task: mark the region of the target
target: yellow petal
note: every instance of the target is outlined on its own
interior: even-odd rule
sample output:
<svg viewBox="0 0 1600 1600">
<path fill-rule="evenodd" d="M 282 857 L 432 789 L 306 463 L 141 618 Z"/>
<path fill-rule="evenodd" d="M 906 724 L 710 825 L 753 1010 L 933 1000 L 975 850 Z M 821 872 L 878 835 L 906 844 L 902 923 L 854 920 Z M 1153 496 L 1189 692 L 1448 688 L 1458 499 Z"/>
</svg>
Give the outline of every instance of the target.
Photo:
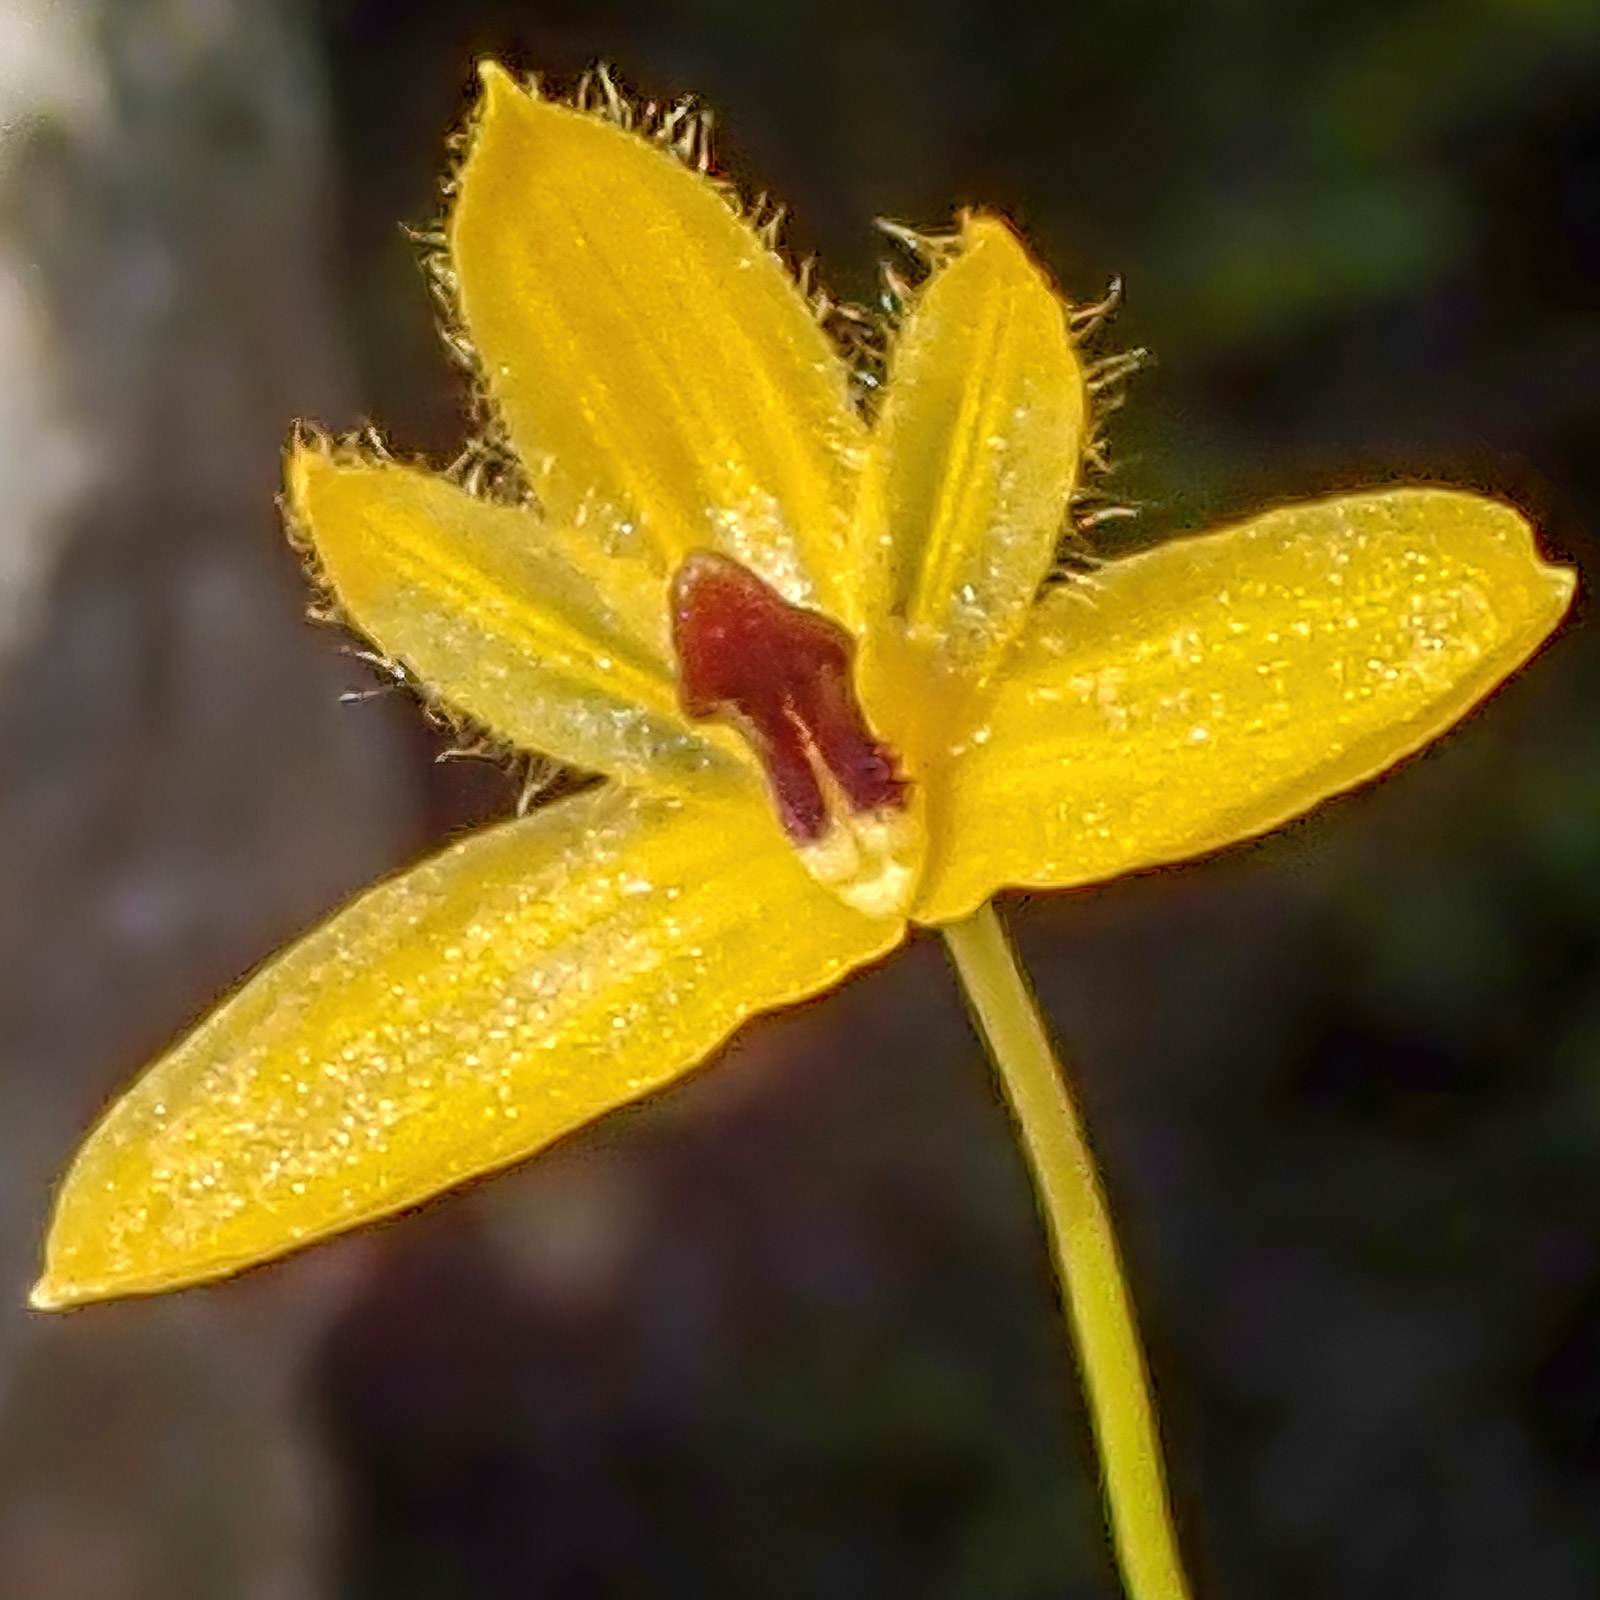
<svg viewBox="0 0 1600 1600">
<path fill-rule="evenodd" d="M 1287 507 L 1204 537 L 1176 541 L 1105 569 L 1088 590 L 1055 590 L 1041 607 L 1016 659 L 1002 668 L 988 713 L 966 733 L 928 797 L 934 845 L 914 917 L 936 923 L 964 915 L 1002 885 L 1065 887 L 1199 854 L 1263 831 L 1374 775 L 1448 728 L 1531 654 L 1559 621 L 1575 590 L 1572 572 L 1542 563 L 1525 520 L 1509 508 L 1462 492 L 1411 488 Z"/>
<path fill-rule="evenodd" d="M 397 465 L 336 462 L 313 449 L 293 452 L 288 472 L 290 510 L 311 540 L 324 574 L 353 621 L 451 706 L 468 713 L 516 745 L 659 790 L 683 792 L 733 778 L 748 765 L 736 739 L 685 720 L 664 650 L 639 636 L 586 576 L 544 548 L 546 531 L 533 511 L 481 502 L 442 477 Z M 665 592 L 657 601 L 665 629 Z"/>
<path fill-rule="evenodd" d="M 888 629 L 901 631 L 933 667 L 953 681 L 982 682 L 1021 626 L 1052 561 L 1081 459 L 1085 406 L 1084 378 L 1069 336 L 1064 305 L 1004 222 L 981 215 L 965 223 L 961 254 L 935 276 L 916 302 L 895 348 L 887 393 L 864 476 L 858 525 L 865 590 L 865 633 L 872 640 Z"/>
<path fill-rule="evenodd" d="M 484 67 L 485 93 L 447 230 L 461 309 L 488 385 L 547 510 L 556 521 L 594 521 L 599 537 L 648 545 L 663 577 L 694 547 L 717 548 L 761 573 L 791 600 L 837 609 L 834 594 L 865 429 L 850 407 L 845 370 L 785 268 L 705 178 L 691 171 L 663 145 L 578 110 L 525 95 L 501 70 Z"/>
<path fill-rule="evenodd" d="M 48 1306 L 168 1288 L 221 1275 L 411 1204 L 463 1179 L 520 1159 L 612 1108 L 642 1096 L 694 1068 L 750 1014 L 804 999 L 895 945 L 904 925 L 859 917 L 810 880 L 763 810 L 740 804 L 691 806 L 641 799 L 607 786 L 477 835 L 361 898 L 266 969 L 135 1085 L 92 1134 L 61 1188 L 35 1303 Z"/>
</svg>

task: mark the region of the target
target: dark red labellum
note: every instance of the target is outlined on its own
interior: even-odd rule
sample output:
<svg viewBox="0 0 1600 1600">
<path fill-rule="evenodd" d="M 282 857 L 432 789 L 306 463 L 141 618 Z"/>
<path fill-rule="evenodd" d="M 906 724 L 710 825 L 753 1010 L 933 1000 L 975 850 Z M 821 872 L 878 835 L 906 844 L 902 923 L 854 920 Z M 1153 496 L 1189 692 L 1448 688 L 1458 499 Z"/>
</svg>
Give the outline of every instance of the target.
<svg viewBox="0 0 1600 1600">
<path fill-rule="evenodd" d="M 739 729 L 765 766 L 782 826 L 796 844 L 818 843 L 829 830 L 829 801 L 821 776 L 825 772 L 853 812 L 906 807 L 910 783 L 899 774 L 895 752 L 872 735 L 856 698 L 852 674 L 855 641 L 844 628 L 823 615 L 789 603 L 759 576 L 719 552 L 695 551 L 686 558 L 673 580 L 671 595 L 672 628 L 684 708 L 692 718 L 728 717 Z"/>
</svg>

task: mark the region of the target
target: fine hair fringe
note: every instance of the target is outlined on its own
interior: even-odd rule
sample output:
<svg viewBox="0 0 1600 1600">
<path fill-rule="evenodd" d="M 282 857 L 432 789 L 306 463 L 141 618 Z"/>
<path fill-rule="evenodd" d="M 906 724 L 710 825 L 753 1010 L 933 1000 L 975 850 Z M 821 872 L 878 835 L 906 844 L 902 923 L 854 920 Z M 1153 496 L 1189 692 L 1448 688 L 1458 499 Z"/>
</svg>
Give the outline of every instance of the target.
<svg viewBox="0 0 1600 1600">
<path fill-rule="evenodd" d="M 787 209 L 764 192 L 749 201 L 716 165 L 713 148 L 714 117 L 691 96 L 663 103 L 631 93 L 608 66 L 599 63 L 580 76 L 565 101 L 580 110 L 654 142 L 703 179 L 782 267 L 846 364 L 853 402 L 872 421 L 887 383 L 899 332 L 927 284 L 960 253 L 965 212 L 945 231 L 929 231 L 881 218 L 876 227 L 896 248 L 896 258 L 881 265 L 878 296 L 870 306 L 836 299 L 819 282 L 815 257 L 793 261 L 782 240 Z M 471 113 L 447 138 L 448 167 L 440 188 L 441 210 L 428 226 L 405 231 L 417 247 L 447 353 L 469 378 L 472 408 L 467 441 L 444 474 L 476 498 L 538 510 L 538 497 L 510 442 L 461 312 L 459 286 L 449 252 L 446 218 L 476 125 Z M 1105 563 L 1095 550 L 1097 531 L 1138 515 L 1141 508 L 1107 491 L 1116 466 L 1107 451 L 1106 422 L 1123 404 L 1126 381 L 1150 362 L 1143 348 L 1091 354 L 1122 301 L 1122 282 L 1115 278 L 1099 300 L 1070 307 L 1067 331 L 1082 356 L 1089 418 L 1078 481 L 1066 510 L 1045 586 L 1077 585 L 1091 601 L 1096 571 Z M 546 757 L 520 749 L 443 700 L 365 635 L 336 598 L 309 537 L 284 501 L 285 527 L 314 587 L 310 616 L 355 636 L 350 652 L 381 675 L 380 685 L 345 697 L 357 701 L 396 691 L 410 694 L 449 742 L 439 759 L 488 759 L 506 768 L 517 786 L 519 815 L 550 794 L 587 780 Z M 370 464 L 397 460 L 380 435 L 370 425 L 338 440 L 300 423 L 292 447 L 317 450 L 331 459 Z M 550 99 L 539 76 L 528 76 L 524 88 Z"/>
</svg>

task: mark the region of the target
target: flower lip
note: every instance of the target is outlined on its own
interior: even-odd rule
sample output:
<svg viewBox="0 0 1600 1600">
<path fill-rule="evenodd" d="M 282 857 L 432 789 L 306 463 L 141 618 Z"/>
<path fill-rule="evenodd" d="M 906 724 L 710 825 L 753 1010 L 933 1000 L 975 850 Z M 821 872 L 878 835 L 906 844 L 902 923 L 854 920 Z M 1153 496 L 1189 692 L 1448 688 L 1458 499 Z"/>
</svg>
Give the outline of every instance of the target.
<svg viewBox="0 0 1600 1600">
<path fill-rule="evenodd" d="M 801 847 L 820 844 L 833 825 L 835 796 L 853 816 L 906 811 L 911 785 L 900 772 L 895 752 L 872 734 L 856 697 L 852 675 L 855 641 L 844 628 L 824 615 L 790 604 L 761 578 L 726 555 L 699 549 L 688 555 L 674 576 L 671 592 L 672 632 L 684 709 L 694 719 L 725 717 L 740 730 L 765 769 L 781 824 L 792 842 Z"/>
</svg>

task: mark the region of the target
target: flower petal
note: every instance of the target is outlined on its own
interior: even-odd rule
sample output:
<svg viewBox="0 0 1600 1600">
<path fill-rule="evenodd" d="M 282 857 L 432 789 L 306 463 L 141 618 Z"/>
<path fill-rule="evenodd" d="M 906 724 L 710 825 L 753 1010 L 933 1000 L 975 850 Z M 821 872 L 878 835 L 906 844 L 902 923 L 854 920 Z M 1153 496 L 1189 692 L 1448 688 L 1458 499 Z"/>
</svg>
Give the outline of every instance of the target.
<svg viewBox="0 0 1600 1600">
<path fill-rule="evenodd" d="M 758 571 L 792 601 L 836 607 L 830 587 L 839 570 L 865 429 L 849 405 L 846 371 L 784 266 L 714 187 L 660 144 L 589 114 L 521 92 L 500 69 L 484 66 L 485 93 L 447 230 L 461 310 L 489 387 L 547 511 L 556 521 L 598 520 L 610 538 L 647 543 L 663 577 L 694 547 L 714 547 Z"/>
<path fill-rule="evenodd" d="M 663 653 L 620 615 L 620 607 L 548 546 L 547 530 L 533 510 L 484 503 L 439 476 L 399 465 L 337 462 L 313 449 L 300 449 L 288 462 L 289 510 L 310 539 L 325 576 L 355 624 L 445 700 L 519 746 L 661 791 L 688 792 L 738 776 L 749 764 L 741 747 L 726 731 L 694 726 L 681 713 L 675 682 Z M 665 594 L 656 599 L 665 628 Z"/>
<path fill-rule="evenodd" d="M 870 639 L 887 627 L 901 632 L 953 680 L 982 681 L 1021 627 L 1052 562 L 1081 460 L 1085 411 L 1084 377 L 1068 332 L 1064 305 L 1004 221 L 979 215 L 964 224 L 961 253 L 934 277 L 914 305 L 894 351 L 887 393 L 864 475 L 857 528 L 865 586 L 863 630 Z"/>
<path fill-rule="evenodd" d="M 463 1179 L 520 1159 L 598 1116 L 688 1073 L 749 1015 L 808 997 L 896 945 L 905 925 L 859 917 L 810 880 L 764 810 L 745 804 L 682 806 L 605 787 L 473 836 L 412 871 L 366 894 L 267 968 L 136 1084 L 91 1135 L 60 1191 L 36 1304 L 51 1305 L 158 1290 L 223 1275 L 317 1238 L 405 1207 Z"/>
<path fill-rule="evenodd" d="M 1512 509 L 1471 495 L 1432 489 L 1407 489 L 1287 507 L 1201 538 L 1179 540 L 1104 569 L 1091 589 L 1056 589 L 1044 602 L 1014 661 L 1002 668 L 988 710 L 950 753 L 950 765 L 928 796 L 933 847 L 914 918 L 939 923 L 964 915 L 1003 885 L 1066 887 L 1189 857 L 1264 831 L 1375 775 L 1450 726 L 1533 652 L 1561 618 L 1574 592 L 1574 574 L 1540 561 L 1527 523 Z"/>
</svg>

